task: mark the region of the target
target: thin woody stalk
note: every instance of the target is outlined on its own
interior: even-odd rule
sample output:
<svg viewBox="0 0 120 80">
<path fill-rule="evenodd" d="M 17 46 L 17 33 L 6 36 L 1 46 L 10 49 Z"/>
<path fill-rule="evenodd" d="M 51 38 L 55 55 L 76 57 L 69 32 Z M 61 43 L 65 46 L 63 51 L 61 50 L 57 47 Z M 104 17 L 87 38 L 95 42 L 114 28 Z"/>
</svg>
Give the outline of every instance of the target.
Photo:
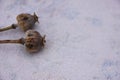
<svg viewBox="0 0 120 80">
<path fill-rule="evenodd" d="M 3 28 L 0 29 L 0 32 L 12 29 L 16 29 L 17 26 L 18 28 L 17 24 L 11 24 L 13 25 Z"/>
<path fill-rule="evenodd" d="M 13 43 L 24 44 L 24 40 L 25 39 L 21 38 L 17 40 L 0 40 L 0 44 L 7 43 Z"/>
</svg>

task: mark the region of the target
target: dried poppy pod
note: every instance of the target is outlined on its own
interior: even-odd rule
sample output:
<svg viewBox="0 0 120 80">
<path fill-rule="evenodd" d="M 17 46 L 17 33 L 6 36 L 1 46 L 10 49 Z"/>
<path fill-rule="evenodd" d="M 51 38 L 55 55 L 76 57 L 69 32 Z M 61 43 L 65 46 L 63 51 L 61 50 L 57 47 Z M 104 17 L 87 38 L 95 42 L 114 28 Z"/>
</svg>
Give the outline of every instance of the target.
<svg viewBox="0 0 120 80">
<path fill-rule="evenodd" d="M 30 29 L 34 26 L 36 22 L 40 22 L 38 20 L 38 16 L 34 13 L 33 15 L 26 13 L 21 13 L 23 14 L 19 14 L 16 19 L 17 19 L 18 25 L 23 31 L 26 31 Z"/>
<path fill-rule="evenodd" d="M 30 29 L 34 26 L 36 22 L 40 22 L 38 20 L 38 16 L 34 13 L 33 15 L 26 13 L 22 13 L 20 14 L 16 17 L 17 23 L 18 24 L 13 24 L 7 27 L 0 29 L 0 32 L 5 31 L 11 29 L 16 29 L 16 27 L 20 27 L 21 30 L 25 32 L 26 31 Z"/>
<path fill-rule="evenodd" d="M 32 30 L 28 30 L 26 33 L 26 37 L 25 38 L 21 38 L 17 40 L 0 40 L 0 43 L 16 43 L 25 45 L 27 51 L 31 53 L 37 52 L 42 48 L 43 48 L 46 41 L 45 40 L 45 36 L 42 37 L 39 32 Z"/>
<path fill-rule="evenodd" d="M 44 46 L 45 41 L 46 43 L 45 39 L 45 35 L 42 37 L 39 32 L 32 30 L 28 30 L 26 33 L 25 44 L 27 51 L 32 52 L 36 52 L 40 50 L 40 48 L 43 48 Z"/>
</svg>

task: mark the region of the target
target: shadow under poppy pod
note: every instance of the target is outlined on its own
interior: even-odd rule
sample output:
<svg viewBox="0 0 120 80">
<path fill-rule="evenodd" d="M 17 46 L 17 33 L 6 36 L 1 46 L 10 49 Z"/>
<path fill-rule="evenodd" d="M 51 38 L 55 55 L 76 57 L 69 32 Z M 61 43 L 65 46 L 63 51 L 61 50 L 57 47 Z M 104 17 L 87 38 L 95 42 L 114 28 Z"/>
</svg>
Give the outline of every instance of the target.
<svg viewBox="0 0 120 80">
<path fill-rule="evenodd" d="M 39 24 L 38 17 L 35 13 L 35 11 L 33 15 L 27 13 L 23 13 L 19 14 L 16 18 L 17 22 L 17 24 L 13 24 L 7 27 L 3 28 L 0 29 L 0 32 L 12 29 L 16 29 L 16 27 L 20 27 L 21 30 L 25 32 L 26 31 L 32 28 L 35 24 L 37 21 Z"/>
<path fill-rule="evenodd" d="M 17 40 L 0 40 L 0 44 L 5 43 L 14 43 L 21 44 L 25 46 L 27 51 L 31 53 L 37 52 L 42 48 L 44 48 L 46 40 L 45 39 L 45 35 L 42 37 L 39 32 L 32 30 L 28 30 L 26 33 L 26 37 L 25 38 L 21 38 Z"/>
</svg>

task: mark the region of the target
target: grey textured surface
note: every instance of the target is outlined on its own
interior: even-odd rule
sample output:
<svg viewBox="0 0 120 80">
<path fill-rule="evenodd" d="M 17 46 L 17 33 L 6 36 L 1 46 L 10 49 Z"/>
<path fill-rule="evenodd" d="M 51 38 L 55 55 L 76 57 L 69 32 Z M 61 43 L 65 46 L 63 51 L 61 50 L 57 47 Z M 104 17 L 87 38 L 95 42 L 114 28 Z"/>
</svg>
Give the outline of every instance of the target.
<svg viewBox="0 0 120 80">
<path fill-rule="evenodd" d="M 39 17 L 40 24 L 35 24 L 37 25 L 33 28 L 38 31 L 43 35 L 46 34 L 46 38 L 47 42 L 45 48 L 37 54 L 32 55 L 28 53 L 22 45 L 0 44 L 0 80 L 120 80 L 120 0 L 0 0 L 0 28 L 5 26 L 13 24 L 11 23 L 16 23 L 16 16 L 21 13 L 28 13 L 33 14 L 35 11 Z M 11 30 L 4 32 L 0 32 L 0 39 L 17 39 L 24 36 L 24 33 L 17 28 L 16 30 Z"/>
</svg>

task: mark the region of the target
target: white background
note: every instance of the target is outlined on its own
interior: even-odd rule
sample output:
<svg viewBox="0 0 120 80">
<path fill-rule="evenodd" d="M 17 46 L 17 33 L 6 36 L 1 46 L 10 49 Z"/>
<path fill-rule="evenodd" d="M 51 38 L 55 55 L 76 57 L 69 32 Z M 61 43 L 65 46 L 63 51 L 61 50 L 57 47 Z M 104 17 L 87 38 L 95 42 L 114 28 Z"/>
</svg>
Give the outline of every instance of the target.
<svg viewBox="0 0 120 80">
<path fill-rule="evenodd" d="M 41 35 L 46 35 L 46 44 L 45 48 L 36 54 L 29 54 L 25 49 L 24 45 L 14 44 L 0 44 L 0 80 L 120 80 L 120 0 L 0 0 L 0 29 L 13 23 L 17 23 L 16 16 L 21 13 L 28 13 L 33 14 L 35 11 L 39 18 L 40 23 L 34 26 L 34 30 L 40 31 Z M 0 32 L 0 40 L 7 39 L 18 39 L 25 36 L 23 32 L 18 28 L 15 30 L 11 30 L 3 32 Z"/>
</svg>

